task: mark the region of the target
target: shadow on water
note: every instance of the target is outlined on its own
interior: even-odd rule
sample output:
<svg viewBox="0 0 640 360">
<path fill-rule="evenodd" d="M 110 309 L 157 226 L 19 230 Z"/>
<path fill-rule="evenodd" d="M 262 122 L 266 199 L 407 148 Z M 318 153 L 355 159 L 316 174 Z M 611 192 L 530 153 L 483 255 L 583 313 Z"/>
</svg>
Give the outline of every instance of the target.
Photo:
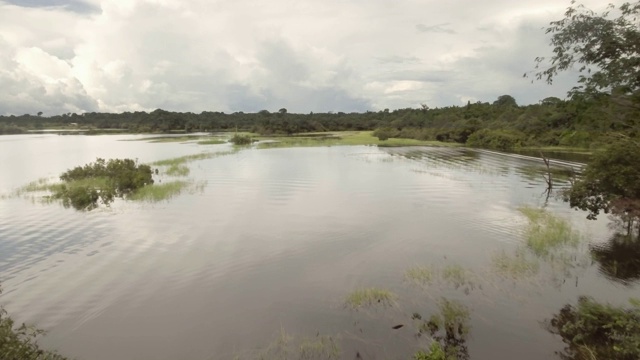
<svg viewBox="0 0 640 360">
<path fill-rule="evenodd" d="M 637 283 L 640 279 L 640 239 L 618 233 L 616 233 L 605 243 L 601 244 L 591 245 L 590 250 L 592 257 L 598 264 L 600 273 L 610 280 L 628 286 Z"/>
</svg>

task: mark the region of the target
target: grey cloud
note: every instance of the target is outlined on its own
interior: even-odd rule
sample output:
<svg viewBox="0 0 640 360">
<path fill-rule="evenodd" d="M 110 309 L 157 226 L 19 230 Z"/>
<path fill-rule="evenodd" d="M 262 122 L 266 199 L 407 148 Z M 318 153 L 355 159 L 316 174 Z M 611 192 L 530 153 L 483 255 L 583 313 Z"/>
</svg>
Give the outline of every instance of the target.
<svg viewBox="0 0 640 360">
<path fill-rule="evenodd" d="M 404 64 L 411 63 L 409 64 L 419 63 L 420 61 L 421 60 L 417 57 L 413 56 L 405 56 L 392 55 L 388 56 L 382 56 L 376 57 L 376 59 L 379 63 L 384 64 Z"/>
<path fill-rule="evenodd" d="M 315 59 L 311 57 L 303 51 L 297 51 L 284 41 L 272 41 L 264 43 L 258 54 L 258 59 L 261 65 L 263 74 L 258 92 L 252 96 L 243 95 L 239 97 L 244 101 L 255 101 L 254 105 L 245 103 L 242 105 L 254 108 L 258 105 L 264 108 L 276 109 L 284 107 L 293 112 L 344 111 L 342 112 L 365 111 L 372 108 L 369 100 L 352 95 L 341 86 L 348 82 L 353 75 L 352 71 L 343 64 L 336 64 L 326 69 L 315 69 L 315 71 L 326 71 L 332 74 L 329 78 L 325 79 L 323 84 L 310 84 L 309 81 L 313 75 L 311 65 Z M 237 100 L 231 102 L 238 104 Z M 231 109 L 240 111 L 241 109 Z"/>
<path fill-rule="evenodd" d="M 531 83 L 531 79 L 523 79 L 521 74 L 534 69 L 534 58 L 548 54 L 551 50 L 548 45 L 537 22 L 524 22 L 515 31 L 515 38 L 510 46 L 486 46 L 476 49 L 476 56 L 463 58 L 454 63 L 452 67 L 465 70 L 445 84 L 444 93 L 455 94 L 476 98 L 484 102 L 492 102 L 499 96 L 505 94 L 512 95 L 521 105 L 535 103 L 548 96 L 565 97 L 566 93 L 576 82 L 576 74 L 571 72 L 560 73 L 552 87 L 538 80 Z"/>
<path fill-rule="evenodd" d="M 442 24 L 438 24 L 429 26 L 422 24 L 418 24 L 417 23 L 416 28 L 419 32 L 428 33 L 437 33 L 456 34 L 456 31 L 448 27 L 451 23 L 440 23 Z"/>
<path fill-rule="evenodd" d="M 377 79 L 387 81 L 416 81 L 432 83 L 440 83 L 445 82 L 454 76 L 454 71 L 444 71 L 422 70 L 400 70 L 384 73 Z"/>
<path fill-rule="evenodd" d="M 526 0 L 516 5 L 508 0 L 497 0 L 487 3 L 470 0 L 457 2 L 457 7 L 445 2 L 399 2 L 390 8 L 386 2 L 374 2 L 350 1 L 308 2 L 301 9 L 280 1 L 265 3 L 242 0 L 215 4 L 201 0 L 163 1 L 132 0 L 125 2 L 112 2 L 97 0 L 0 0 L 0 32 L 9 34 L 15 54 L 4 58 L 22 62 L 3 64 L 3 46 L 0 46 L 0 66 L 8 77 L 0 74 L 0 83 L 6 85 L 0 95 L 0 113 L 17 113 L 44 111 L 49 114 L 67 112 L 71 109 L 113 111 L 162 108 L 180 111 L 274 111 L 285 106 L 290 112 L 353 111 L 415 107 L 426 101 L 431 107 L 465 103 L 468 98 L 492 102 L 501 94 L 512 94 L 520 104 L 532 103 L 548 96 L 561 96 L 576 83 L 571 74 L 562 74 L 552 86 L 522 78 L 522 73 L 533 69 L 533 58 L 551 53 L 543 28 L 551 20 L 561 17 L 564 9 L 552 0 Z M 42 58 L 27 57 L 34 47 L 69 63 L 69 73 L 39 65 Z M 457 33 L 465 36 L 437 36 Z M 98 11 L 97 16 L 85 16 Z"/>
<path fill-rule="evenodd" d="M 330 87 L 308 88 L 295 86 L 291 89 L 296 95 L 283 97 L 270 89 L 262 89 L 258 95 L 253 95 L 247 92 L 242 92 L 248 88 L 240 86 L 236 86 L 234 95 L 230 102 L 232 104 L 231 111 L 258 111 L 264 109 L 271 111 L 275 111 L 280 108 L 286 108 L 289 112 L 296 113 L 321 112 L 333 111 L 336 112 L 362 112 L 373 109 L 369 100 L 352 96 L 342 89 Z"/>
<path fill-rule="evenodd" d="M 23 7 L 46 8 L 50 8 L 55 7 L 82 14 L 90 14 L 99 13 L 101 9 L 89 3 L 79 0 L 4 0 L 11 4 Z"/>
</svg>

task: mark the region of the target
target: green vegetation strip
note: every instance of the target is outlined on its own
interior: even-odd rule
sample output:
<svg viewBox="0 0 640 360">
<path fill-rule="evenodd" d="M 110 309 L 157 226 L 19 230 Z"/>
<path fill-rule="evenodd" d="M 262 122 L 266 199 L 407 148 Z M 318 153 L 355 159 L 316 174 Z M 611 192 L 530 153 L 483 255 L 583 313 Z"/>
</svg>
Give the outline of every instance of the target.
<svg viewBox="0 0 640 360">
<path fill-rule="evenodd" d="M 473 290 L 475 288 L 476 278 L 471 270 L 466 269 L 459 265 L 455 264 L 450 264 L 440 268 L 433 266 L 416 266 L 408 269 L 405 273 L 405 279 L 414 284 L 425 287 L 437 282 L 437 283 L 450 285 L 457 289 L 459 288 L 463 288 L 467 291 Z"/>
<path fill-rule="evenodd" d="M 235 149 L 233 150 L 217 152 L 211 152 L 189 155 L 157 161 L 150 163 L 150 165 L 157 166 L 173 166 L 182 165 L 194 161 L 207 159 L 222 156 L 234 154 L 239 150 Z"/>
<path fill-rule="evenodd" d="M 377 305 L 388 306 L 392 306 L 394 303 L 397 296 L 388 290 L 373 287 L 371 288 L 364 288 L 355 290 L 346 297 L 345 302 L 346 306 L 350 308 L 355 309 Z"/>
<path fill-rule="evenodd" d="M 172 176 L 187 176 L 190 172 L 190 168 L 184 165 L 172 164 L 174 165 L 169 166 L 167 170 L 166 169 L 166 174 Z"/>
<path fill-rule="evenodd" d="M 185 181 L 173 181 L 160 184 L 148 185 L 141 188 L 131 195 L 129 199 L 151 202 L 156 202 L 169 199 L 180 194 L 192 184 Z"/>
<path fill-rule="evenodd" d="M 261 142 L 256 145 L 260 148 L 277 148 L 300 147 L 335 146 L 358 145 L 375 145 L 383 147 L 418 146 L 445 146 L 449 147 L 462 146 L 459 144 L 434 141 L 424 141 L 412 139 L 407 139 L 391 138 L 387 140 L 380 140 L 376 137 L 374 137 L 371 131 L 361 131 L 359 132 L 334 132 L 305 134 L 297 136 L 258 137 Z"/>
</svg>

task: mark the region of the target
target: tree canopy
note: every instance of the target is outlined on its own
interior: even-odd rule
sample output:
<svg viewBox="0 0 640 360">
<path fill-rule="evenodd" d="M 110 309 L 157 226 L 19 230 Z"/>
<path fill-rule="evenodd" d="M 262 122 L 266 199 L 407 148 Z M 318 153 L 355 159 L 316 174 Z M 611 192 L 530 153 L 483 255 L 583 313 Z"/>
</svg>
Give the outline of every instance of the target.
<svg viewBox="0 0 640 360">
<path fill-rule="evenodd" d="M 95 162 L 83 166 L 79 166 L 67 171 L 60 176 L 62 183 L 57 185 L 53 188 L 53 199 L 61 199 L 64 207 L 72 207 L 79 210 L 91 210 L 97 207 L 99 201 L 106 205 L 110 204 L 117 197 L 123 198 L 140 188 L 144 186 L 153 184 L 152 171 L 149 165 L 139 164 L 131 159 L 111 159 L 107 161 L 99 157 Z"/>
<path fill-rule="evenodd" d="M 552 34 L 551 43 L 554 54 L 549 60 L 543 57 L 536 58 L 538 72 L 536 74 L 536 79 L 544 79 L 550 84 L 558 73 L 572 68 L 577 65 L 580 73 L 579 84 L 574 88 L 573 92 L 599 93 L 604 92 L 610 94 L 614 89 L 626 94 L 634 93 L 640 89 L 640 30 L 637 19 L 640 8 L 640 1 L 623 4 L 617 8 L 610 4 L 605 12 L 597 13 L 581 5 L 577 5 L 573 0 L 563 19 L 551 22 L 546 32 Z"/>
<path fill-rule="evenodd" d="M 623 138 L 614 142 L 604 151 L 595 154 L 592 161 L 588 165 L 580 177 L 566 193 L 565 197 L 572 207 L 578 208 L 589 212 L 588 218 L 595 219 L 600 212 L 611 213 L 625 218 L 632 226 L 634 219 L 640 218 L 640 143 L 634 139 Z"/>
</svg>

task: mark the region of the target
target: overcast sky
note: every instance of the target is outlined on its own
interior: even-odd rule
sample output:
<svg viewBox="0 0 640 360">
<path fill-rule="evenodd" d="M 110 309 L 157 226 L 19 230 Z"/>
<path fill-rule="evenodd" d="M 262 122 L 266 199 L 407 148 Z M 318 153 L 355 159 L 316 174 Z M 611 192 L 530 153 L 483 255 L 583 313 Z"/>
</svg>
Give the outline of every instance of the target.
<svg viewBox="0 0 640 360">
<path fill-rule="evenodd" d="M 283 107 L 292 112 L 358 111 L 420 107 L 421 103 L 434 107 L 466 104 L 468 100 L 493 102 L 499 95 L 510 94 L 521 104 L 535 103 L 547 96 L 563 97 L 575 83 L 575 74 L 565 74 L 552 86 L 522 78 L 523 73 L 533 70 L 535 57 L 550 55 L 549 37 L 542 30 L 550 21 L 562 18 L 569 0 L 217 0 L 0 0 L 0 114 L 34 114 L 41 111 L 48 115 L 72 112 L 116 112 L 144 110 L 251 112 L 262 110 L 276 111 Z M 604 1 L 584 0 L 584 4 L 598 11 L 606 5 Z"/>
</svg>

